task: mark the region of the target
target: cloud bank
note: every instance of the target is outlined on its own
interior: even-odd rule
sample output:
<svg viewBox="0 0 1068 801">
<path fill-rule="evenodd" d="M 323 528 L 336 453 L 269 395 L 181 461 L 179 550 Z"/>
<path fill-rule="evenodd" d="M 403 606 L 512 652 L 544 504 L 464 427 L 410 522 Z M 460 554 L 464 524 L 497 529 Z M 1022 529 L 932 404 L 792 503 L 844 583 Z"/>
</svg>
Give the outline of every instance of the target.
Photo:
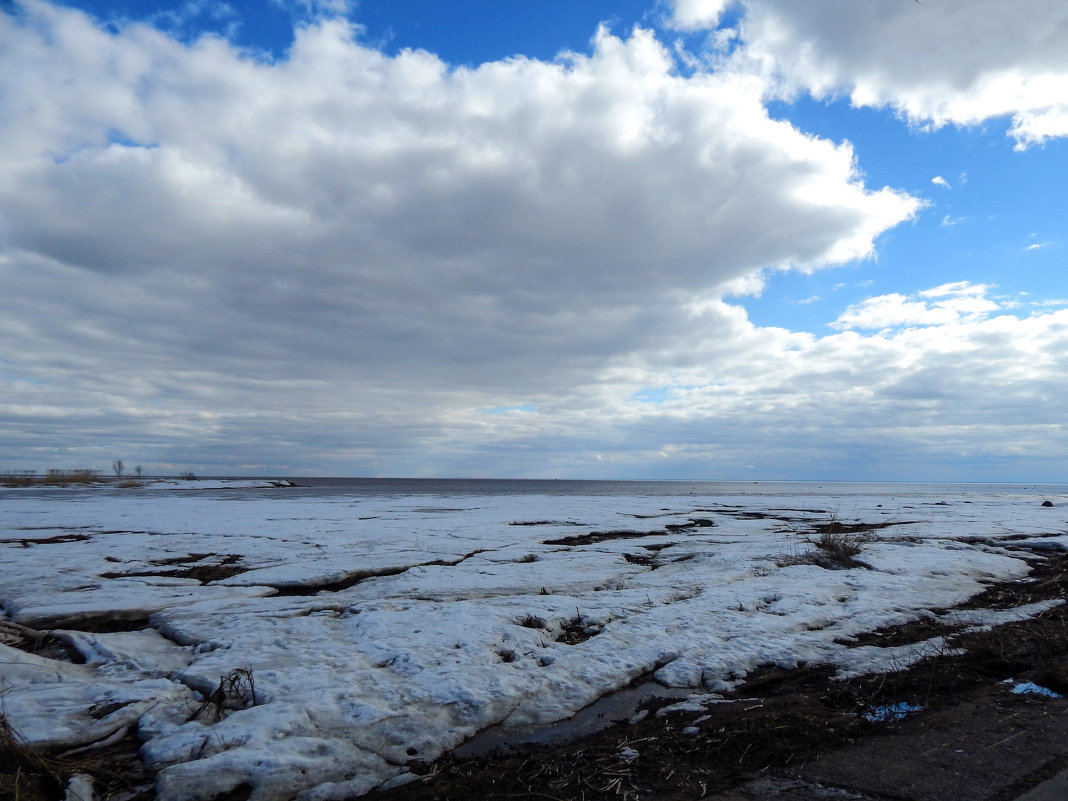
<svg viewBox="0 0 1068 801">
<path fill-rule="evenodd" d="M 1063 442 L 1063 401 L 1041 390 L 1065 347 L 1065 312 L 1046 309 L 1029 318 L 1008 314 L 985 286 L 943 287 L 938 295 L 875 298 L 845 312 L 826 337 L 755 326 L 725 297 L 758 290 L 766 271 L 825 268 L 873 256 L 877 236 L 914 216 L 922 202 L 892 188 L 865 187 L 848 143 L 832 144 L 769 116 L 764 104 L 780 78 L 741 64 L 684 74 L 652 31 L 597 32 L 589 51 L 548 62 L 519 58 L 458 70 L 419 50 L 390 57 L 360 43 L 358 26 L 338 17 L 302 25 L 286 58 L 266 61 L 212 36 L 183 44 L 144 24 L 104 25 L 79 12 L 31 0 L 0 16 L 0 93 L 10 124 L 0 125 L 0 433 L 5 467 L 104 466 L 116 457 L 162 470 L 398 475 L 803 477 L 832 466 L 846 477 L 893 477 L 924 447 L 950 478 L 959 463 L 985 454 L 997 466 L 1033 443 Z M 803 23 L 775 4 L 746 3 L 746 65 L 772 58 L 776 32 Z M 812 91 L 830 91 L 847 54 L 805 74 Z M 689 26 L 717 18 L 721 6 L 690 1 Z M 782 74 L 800 69 L 775 50 Z M 997 410 L 979 399 L 997 387 Z M 873 98 L 898 98 L 882 83 Z"/>
<path fill-rule="evenodd" d="M 742 13 L 737 35 L 743 44 L 733 55 L 739 67 L 773 79 L 775 94 L 789 97 L 802 90 L 822 98 L 842 93 L 856 106 L 892 107 L 916 125 L 975 125 L 996 117 L 1012 117 L 1010 134 L 1021 149 L 1068 135 L 1068 9 L 1064 4 L 1038 0 L 934 0 L 922 2 L 844 2 L 825 0 L 798 3 L 787 0 L 675 0 L 673 22 L 684 31 L 717 27 L 730 7 Z"/>
</svg>

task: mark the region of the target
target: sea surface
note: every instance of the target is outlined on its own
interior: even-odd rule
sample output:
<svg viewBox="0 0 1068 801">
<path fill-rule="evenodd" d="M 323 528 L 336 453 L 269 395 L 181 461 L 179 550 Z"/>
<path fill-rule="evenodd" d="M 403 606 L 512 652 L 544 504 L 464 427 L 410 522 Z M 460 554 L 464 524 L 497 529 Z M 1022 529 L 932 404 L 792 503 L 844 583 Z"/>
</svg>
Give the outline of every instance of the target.
<svg viewBox="0 0 1068 801">
<path fill-rule="evenodd" d="M 205 476 L 188 483 L 188 490 L 199 497 L 251 502 L 269 500 L 342 502 L 346 499 L 363 502 L 417 498 L 564 498 L 735 498 L 748 505 L 764 497 L 779 502 L 793 498 L 809 501 L 826 498 L 834 509 L 853 498 L 884 498 L 900 505 L 930 503 L 967 503 L 971 501 L 1040 502 L 1068 503 L 1068 484 L 1032 483 L 853 482 L 825 481 L 579 480 L 448 478 L 252 477 Z M 165 487 L 148 478 L 143 488 L 122 488 L 98 485 L 54 487 L 6 488 L 0 494 L 0 500 L 30 497 L 76 501 L 87 496 L 158 497 L 161 490 L 185 494 L 185 484 L 165 477 Z M 272 482 L 292 481 L 292 486 L 274 486 Z"/>
<path fill-rule="evenodd" d="M 500 479 L 468 479 L 303 477 L 289 479 L 298 487 L 264 488 L 244 491 L 263 497 L 293 497 L 295 493 L 305 498 L 347 496 L 374 497 L 435 496 L 446 497 L 481 496 L 608 496 L 631 497 L 669 496 L 772 496 L 776 497 L 861 496 L 882 495 L 930 500 L 944 497 L 959 499 L 971 496 L 1000 497 L 1063 497 L 1068 494 L 1068 484 L 998 483 L 743 481 L 656 480 L 652 481 Z"/>
</svg>

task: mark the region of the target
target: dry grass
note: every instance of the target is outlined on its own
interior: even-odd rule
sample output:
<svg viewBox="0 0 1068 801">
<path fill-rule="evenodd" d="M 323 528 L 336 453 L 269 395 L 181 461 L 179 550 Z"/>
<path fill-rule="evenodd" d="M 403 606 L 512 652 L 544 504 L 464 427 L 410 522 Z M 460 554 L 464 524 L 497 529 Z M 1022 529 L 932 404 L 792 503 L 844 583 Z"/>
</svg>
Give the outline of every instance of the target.
<svg viewBox="0 0 1068 801">
<path fill-rule="evenodd" d="M 12 728 L 4 715 L 0 713 L 0 798 L 18 799 L 18 801 L 50 801 L 62 796 L 66 781 L 64 768 L 60 761 L 54 758 L 49 758 L 27 745 L 17 731 Z"/>
<path fill-rule="evenodd" d="M 65 486 L 73 484 L 90 484 L 97 483 L 102 480 L 98 471 L 90 469 L 74 469 L 70 470 L 56 469 L 49 469 L 43 475 L 30 471 L 19 471 L 0 474 L 0 485 L 8 487 L 55 486 Z"/>
<path fill-rule="evenodd" d="M 795 550 L 791 553 L 780 557 L 776 563 L 781 567 L 806 564 L 815 565 L 827 569 L 838 570 L 858 567 L 865 568 L 870 567 L 856 558 L 868 544 L 877 540 L 874 530 L 888 526 L 894 523 L 844 523 L 833 516 L 828 522 L 812 526 L 809 534 L 799 538 L 801 542 L 814 547 L 809 550 Z"/>
<path fill-rule="evenodd" d="M 565 619 L 561 624 L 561 632 L 556 638 L 556 642 L 569 645 L 576 645 L 583 642 L 600 633 L 601 627 L 593 623 L 582 615 L 577 609 L 576 614 L 572 617 Z"/>
<path fill-rule="evenodd" d="M 250 668 L 237 668 L 220 677 L 219 685 L 189 717 L 188 720 L 195 720 L 208 711 L 214 721 L 218 721 L 230 711 L 248 708 L 257 704 L 254 676 Z"/>
<path fill-rule="evenodd" d="M 113 737 L 103 744 L 94 744 L 59 754 L 30 746 L 0 712 L 0 799 L 16 801 L 57 801 L 64 798 L 76 777 L 93 788 L 96 798 L 108 798 L 120 794 L 132 799 L 149 797 L 151 777 L 146 774 L 138 756 L 139 743 L 133 734 L 114 741 Z"/>
<path fill-rule="evenodd" d="M 846 562 L 851 560 L 862 552 L 864 546 L 873 541 L 876 537 L 866 532 L 842 532 L 824 531 L 814 538 L 808 538 L 807 542 L 837 561 Z"/>
<path fill-rule="evenodd" d="M 545 619 L 532 613 L 529 613 L 514 620 L 517 625 L 528 628 L 537 629 L 547 629 L 547 623 Z"/>
</svg>

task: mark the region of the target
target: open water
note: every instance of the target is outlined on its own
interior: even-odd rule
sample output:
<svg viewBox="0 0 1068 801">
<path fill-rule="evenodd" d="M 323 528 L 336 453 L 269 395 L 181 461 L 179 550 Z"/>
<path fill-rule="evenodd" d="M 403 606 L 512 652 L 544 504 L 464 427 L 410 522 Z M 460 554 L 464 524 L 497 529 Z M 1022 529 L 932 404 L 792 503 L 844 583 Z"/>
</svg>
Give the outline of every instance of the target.
<svg viewBox="0 0 1068 801">
<path fill-rule="evenodd" d="M 580 480 L 372 478 L 323 478 L 292 478 L 297 488 L 268 488 L 255 491 L 270 496 L 291 497 L 295 489 L 305 496 L 331 496 L 396 497 L 426 495 L 447 497 L 511 495 L 644 497 L 655 496 L 752 496 L 800 497 L 857 495 L 862 496 L 882 495 L 930 500 L 944 497 L 958 499 L 971 496 L 1024 497 L 1063 497 L 1068 495 L 1068 484 L 877 482 L 733 481 L 628 481 Z"/>
</svg>

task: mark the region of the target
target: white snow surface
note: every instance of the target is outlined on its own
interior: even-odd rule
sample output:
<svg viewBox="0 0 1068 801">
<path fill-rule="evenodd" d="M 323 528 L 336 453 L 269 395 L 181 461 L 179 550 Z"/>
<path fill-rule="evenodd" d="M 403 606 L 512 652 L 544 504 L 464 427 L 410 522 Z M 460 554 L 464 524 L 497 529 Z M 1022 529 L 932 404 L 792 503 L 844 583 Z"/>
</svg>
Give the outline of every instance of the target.
<svg viewBox="0 0 1068 801">
<path fill-rule="evenodd" d="M 204 492 L 176 492 L 165 483 L 130 492 L 104 488 L 0 493 L 0 602 L 7 620 L 55 631 L 85 657 L 85 665 L 46 659 L 0 644 L 0 676 L 6 719 L 31 742 L 52 747 L 79 745 L 136 730 L 162 801 L 201 801 L 246 784 L 254 801 L 337 799 L 359 795 L 406 774 L 408 763 L 433 759 L 486 728 L 555 722 L 642 676 L 705 694 L 728 690 L 761 664 L 835 663 L 845 675 L 903 665 L 910 657 L 900 649 L 846 648 L 838 640 L 947 609 L 978 592 L 990 581 L 1023 577 L 1029 569 L 1015 543 L 1024 539 L 1068 546 L 1063 510 L 1042 508 L 1035 496 L 1011 491 L 937 496 L 896 492 L 893 484 L 866 494 L 832 488 L 811 494 L 641 495 L 326 495 L 294 488 L 263 493 L 248 485 L 203 485 Z M 836 570 L 788 561 L 813 547 L 804 540 L 812 525 L 833 520 L 884 524 L 858 558 L 867 566 Z M 255 702 L 234 698 L 218 716 L 198 707 L 237 668 L 254 678 Z M 241 572 L 218 580 L 181 574 L 186 568 L 223 564 Z M 573 645 L 557 641 L 565 627 L 584 629 L 590 638 Z M 619 530 L 631 536 L 555 543 L 548 541 Z"/>
</svg>

